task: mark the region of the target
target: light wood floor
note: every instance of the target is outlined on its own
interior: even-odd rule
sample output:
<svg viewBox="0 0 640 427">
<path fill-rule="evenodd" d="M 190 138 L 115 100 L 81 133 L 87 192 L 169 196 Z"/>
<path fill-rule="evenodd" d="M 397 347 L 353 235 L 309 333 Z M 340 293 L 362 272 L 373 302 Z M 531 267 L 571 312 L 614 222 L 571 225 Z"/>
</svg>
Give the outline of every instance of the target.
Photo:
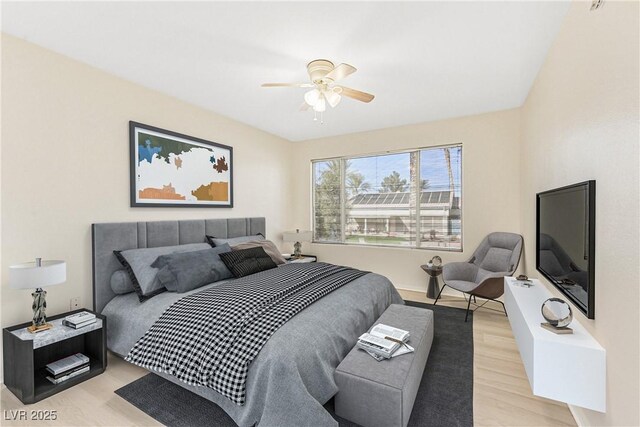
<svg viewBox="0 0 640 427">
<path fill-rule="evenodd" d="M 566 405 L 561 403 L 533 396 L 507 319 L 502 314 L 487 310 L 479 310 L 474 316 L 474 425 L 479 426 L 549 426 L 576 425 Z M 129 364 L 114 356 L 109 356 L 107 372 L 36 404 L 25 406 L 4 386 L 1 391 L 2 417 L 0 421 L 1 426 L 25 425 L 86 426 L 157 426 L 159 423 L 115 394 L 115 390 L 146 374 L 145 370 Z M 11 411 L 26 409 L 28 416 L 31 410 L 57 410 L 57 421 L 11 421 Z M 408 300 L 428 302 L 424 294 L 410 291 L 401 291 L 402 296 Z M 442 304 L 462 308 L 466 305 L 462 298 L 444 297 Z"/>
</svg>

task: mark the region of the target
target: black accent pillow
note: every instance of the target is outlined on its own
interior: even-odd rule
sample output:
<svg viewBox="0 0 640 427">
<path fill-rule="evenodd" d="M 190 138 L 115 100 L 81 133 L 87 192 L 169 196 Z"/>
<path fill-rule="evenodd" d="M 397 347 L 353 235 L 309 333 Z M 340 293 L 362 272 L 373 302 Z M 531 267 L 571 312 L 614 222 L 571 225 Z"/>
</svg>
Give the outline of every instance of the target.
<svg viewBox="0 0 640 427">
<path fill-rule="evenodd" d="M 227 267 L 233 274 L 237 278 L 278 267 L 275 263 L 265 251 L 263 247 L 256 247 L 218 254 Z"/>
</svg>

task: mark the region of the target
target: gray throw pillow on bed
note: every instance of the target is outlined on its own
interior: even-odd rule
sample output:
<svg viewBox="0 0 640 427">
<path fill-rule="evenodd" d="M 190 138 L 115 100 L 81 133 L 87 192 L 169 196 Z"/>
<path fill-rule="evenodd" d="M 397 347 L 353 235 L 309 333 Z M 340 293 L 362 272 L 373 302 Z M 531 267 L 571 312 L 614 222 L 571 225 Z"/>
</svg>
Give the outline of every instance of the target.
<svg viewBox="0 0 640 427">
<path fill-rule="evenodd" d="M 134 292 L 134 287 L 131 279 L 128 274 L 125 270 L 117 270 L 111 275 L 110 282 L 111 288 L 113 292 L 119 295 Z"/>
<path fill-rule="evenodd" d="M 217 237 L 207 235 L 206 237 L 209 243 L 214 247 L 220 246 L 225 244 L 229 244 L 230 246 L 234 246 L 244 242 L 265 240 L 264 235 L 260 234 L 256 234 L 256 235 L 236 237 L 232 238 L 215 238 Z"/>
<path fill-rule="evenodd" d="M 233 277 L 231 272 L 222 261 L 219 254 L 229 252 L 231 252 L 231 247 L 227 244 L 213 248 L 183 253 L 175 253 L 158 257 L 152 266 L 160 269 L 158 273 L 158 278 L 162 284 L 167 290 L 182 293 L 195 289 L 208 284 Z"/>
<path fill-rule="evenodd" d="M 144 301 L 166 290 L 157 277 L 158 269 L 150 265 L 160 256 L 178 252 L 186 252 L 200 250 L 210 248 L 210 245 L 206 243 L 196 243 L 173 246 L 133 249 L 121 251 L 114 251 L 114 253 L 129 275 L 140 301 Z"/>
</svg>

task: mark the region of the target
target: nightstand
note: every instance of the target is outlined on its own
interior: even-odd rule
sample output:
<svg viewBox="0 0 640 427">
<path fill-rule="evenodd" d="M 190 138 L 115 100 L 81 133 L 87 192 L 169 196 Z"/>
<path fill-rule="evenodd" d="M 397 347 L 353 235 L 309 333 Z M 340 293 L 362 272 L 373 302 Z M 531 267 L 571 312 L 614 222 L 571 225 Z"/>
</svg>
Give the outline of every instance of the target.
<svg viewBox="0 0 640 427">
<path fill-rule="evenodd" d="M 4 383 L 23 403 L 28 404 L 37 402 L 104 372 L 107 365 L 106 338 L 106 317 L 95 313 L 97 318 L 96 323 L 79 329 L 75 329 L 62 325 L 62 320 L 68 315 L 82 311 L 91 311 L 85 309 L 81 309 L 47 318 L 48 322 L 52 324 L 54 328 L 33 334 L 27 331 L 26 327 L 31 325 L 31 321 L 3 329 L 3 353 Z M 48 374 L 45 368 L 47 364 L 77 353 L 82 353 L 90 358 L 90 371 L 55 385 L 45 378 Z"/>
<path fill-rule="evenodd" d="M 316 256 L 308 255 L 302 255 L 302 257 L 297 259 L 293 257 L 285 261 L 288 263 L 308 263 L 317 262 L 317 258 Z"/>
</svg>

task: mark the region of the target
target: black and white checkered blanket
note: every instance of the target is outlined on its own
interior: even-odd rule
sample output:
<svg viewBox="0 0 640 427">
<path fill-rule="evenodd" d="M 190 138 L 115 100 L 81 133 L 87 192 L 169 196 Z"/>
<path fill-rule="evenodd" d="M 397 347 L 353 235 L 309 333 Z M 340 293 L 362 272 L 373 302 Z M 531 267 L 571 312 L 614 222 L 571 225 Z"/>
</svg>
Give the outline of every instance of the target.
<svg viewBox="0 0 640 427">
<path fill-rule="evenodd" d="M 147 332 L 136 343 L 125 359 L 144 368 L 173 375 L 187 384 L 210 387 L 241 406 L 245 401 L 245 384 L 249 366 L 273 333 L 286 322 L 309 305 L 338 288 L 368 273 L 359 270 L 323 263 L 312 263 L 300 264 L 292 263 L 224 283 L 181 299 L 168 308 Z"/>
</svg>

